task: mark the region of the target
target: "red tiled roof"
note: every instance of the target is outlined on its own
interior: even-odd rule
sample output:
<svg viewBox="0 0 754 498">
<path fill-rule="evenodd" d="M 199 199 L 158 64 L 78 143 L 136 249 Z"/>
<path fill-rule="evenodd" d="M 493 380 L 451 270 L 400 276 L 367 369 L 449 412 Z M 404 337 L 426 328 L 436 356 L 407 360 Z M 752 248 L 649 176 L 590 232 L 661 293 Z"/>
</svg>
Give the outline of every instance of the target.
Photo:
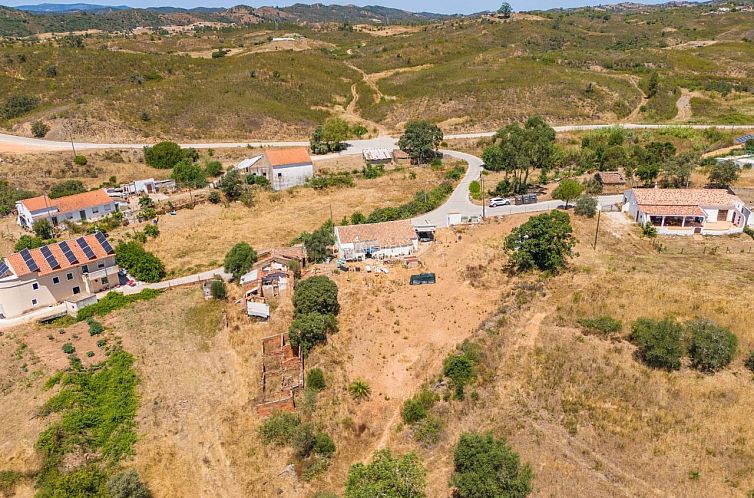
<svg viewBox="0 0 754 498">
<path fill-rule="evenodd" d="M 27 199 L 21 201 L 29 211 L 35 211 L 47 208 L 55 208 L 62 213 L 75 211 L 106 204 L 114 202 L 112 198 L 107 194 L 105 188 L 93 191 L 52 199 L 45 195 L 35 197 Z"/>
<path fill-rule="evenodd" d="M 387 222 L 355 225 L 341 226 L 336 227 L 339 239 L 341 243 L 349 243 L 375 241 L 379 245 L 384 247 L 389 246 L 401 246 L 411 244 L 412 240 L 417 239 L 416 231 L 409 220 Z"/>
<path fill-rule="evenodd" d="M 42 253 L 40 248 L 30 249 L 29 251 L 32 258 L 39 268 L 38 275 L 44 275 L 95 262 L 110 256 L 97 240 L 94 234 L 83 236 L 95 255 L 95 259 L 89 260 L 75 239 L 66 241 L 79 263 L 72 264 L 68 261 L 58 243 L 54 243 L 47 245 L 53 255 L 59 264 L 58 268 L 52 268 Z M 6 261 L 18 277 L 33 273 L 28 267 L 23 257 L 20 253 L 16 252 L 7 256 Z"/>
<path fill-rule="evenodd" d="M 673 206 L 651 205 L 642 205 L 641 209 L 645 214 L 655 216 L 692 216 L 703 217 L 706 215 L 699 206 Z"/>
<path fill-rule="evenodd" d="M 679 206 L 725 206 L 732 207 L 736 204 L 741 202 L 739 198 L 731 194 L 726 189 L 662 189 L 644 188 L 642 189 L 633 189 L 633 192 L 639 205 Z"/>
<path fill-rule="evenodd" d="M 598 173 L 600 180 L 601 184 L 614 185 L 625 185 L 626 181 L 622 173 L 615 171 L 608 172 L 602 172 Z"/>
<path fill-rule="evenodd" d="M 293 148 L 285 148 L 281 149 L 277 148 L 273 149 L 269 149 L 264 152 L 267 159 L 272 166 L 281 166 L 299 164 L 310 164 L 312 161 L 307 148 L 303 147 L 297 147 Z"/>
</svg>

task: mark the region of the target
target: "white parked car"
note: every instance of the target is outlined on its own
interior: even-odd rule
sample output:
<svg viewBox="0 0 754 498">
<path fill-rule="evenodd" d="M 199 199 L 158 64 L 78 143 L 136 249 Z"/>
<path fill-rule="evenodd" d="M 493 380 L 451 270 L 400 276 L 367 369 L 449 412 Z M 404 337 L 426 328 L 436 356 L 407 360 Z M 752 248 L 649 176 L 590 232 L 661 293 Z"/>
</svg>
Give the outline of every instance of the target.
<svg viewBox="0 0 754 498">
<path fill-rule="evenodd" d="M 511 204 L 511 200 L 506 198 L 496 197 L 495 198 L 491 198 L 489 202 L 489 207 L 493 208 L 496 207 L 509 205 Z"/>
</svg>

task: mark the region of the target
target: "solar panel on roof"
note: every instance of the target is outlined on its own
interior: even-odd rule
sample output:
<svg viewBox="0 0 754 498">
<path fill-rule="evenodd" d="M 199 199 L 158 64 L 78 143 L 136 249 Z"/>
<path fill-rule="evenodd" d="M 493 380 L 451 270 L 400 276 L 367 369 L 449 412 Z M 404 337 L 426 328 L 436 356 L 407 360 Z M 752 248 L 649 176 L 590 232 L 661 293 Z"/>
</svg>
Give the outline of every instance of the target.
<svg viewBox="0 0 754 498">
<path fill-rule="evenodd" d="M 39 268 L 35 261 L 33 259 L 28 249 L 23 249 L 20 253 L 25 262 L 27 266 L 31 271 L 38 272 Z"/>
<path fill-rule="evenodd" d="M 74 264 L 78 263 L 78 261 L 67 242 L 64 241 L 59 243 L 59 245 L 65 257 L 66 257 L 70 264 Z"/>
<path fill-rule="evenodd" d="M 93 251 L 84 237 L 81 237 L 75 240 L 85 254 L 90 260 L 95 259 L 96 257 Z"/>
<path fill-rule="evenodd" d="M 49 265 L 52 269 L 59 268 L 60 266 L 57 260 L 52 253 L 48 246 L 43 246 L 40 250 Z"/>
<path fill-rule="evenodd" d="M 743 144 L 750 140 L 754 140 L 754 134 L 749 134 L 742 136 L 735 139 L 735 143 Z"/>
<path fill-rule="evenodd" d="M 96 238 L 105 251 L 106 253 L 111 254 L 115 251 L 114 250 L 111 245 L 108 241 L 105 236 L 102 232 L 96 232 L 95 235 Z"/>
<path fill-rule="evenodd" d="M 7 264 L 3 261 L 1 262 L 0 263 L 0 277 L 4 276 L 9 270 L 9 268 Z"/>
</svg>

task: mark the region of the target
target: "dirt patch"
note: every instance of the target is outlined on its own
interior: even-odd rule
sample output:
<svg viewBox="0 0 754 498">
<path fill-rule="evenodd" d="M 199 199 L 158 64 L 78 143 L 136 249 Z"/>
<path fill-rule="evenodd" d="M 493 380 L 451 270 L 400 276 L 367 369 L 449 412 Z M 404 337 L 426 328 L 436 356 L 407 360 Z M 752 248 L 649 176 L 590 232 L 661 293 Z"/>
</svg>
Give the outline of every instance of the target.
<svg viewBox="0 0 754 498">
<path fill-rule="evenodd" d="M 34 354 L 45 366 L 47 370 L 52 371 L 64 370 L 70 366 L 69 354 L 64 352 L 62 347 L 66 344 L 70 344 L 74 347 L 76 355 L 84 366 L 88 366 L 102 362 L 106 359 L 105 351 L 108 343 L 112 344 L 114 338 L 107 334 L 91 336 L 86 322 L 81 322 L 66 328 L 45 327 L 30 330 L 26 336 L 25 341 Z"/>
<path fill-rule="evenodd" d="M 355 31 L 364 33 L 378 37 L 383 37 L 399 35 L 418 32 L 424 29 L 420 26 L 389 26 L 367 25 L 354 25 L 353 27 Z"/>
</svg>

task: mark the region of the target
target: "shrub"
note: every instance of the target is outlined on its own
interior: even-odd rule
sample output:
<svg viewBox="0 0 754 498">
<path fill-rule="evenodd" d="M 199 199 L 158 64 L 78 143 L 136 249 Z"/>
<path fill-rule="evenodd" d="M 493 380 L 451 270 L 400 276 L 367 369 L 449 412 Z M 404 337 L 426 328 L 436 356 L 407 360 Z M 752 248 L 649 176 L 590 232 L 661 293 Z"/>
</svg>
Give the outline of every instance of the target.
<svg viewBox="0 0 754 498">
<path fill-rule="evenodd" d="M 365 179 L 373 179 L 378 178 L 384 175 L 384 166 L 380 164 L 376 165 L 367 164 L 363 169 L 362 173 Z"/>
<path fill-rule="evenodd" d="M 657 236 L 657 231 L 656 227 L 650 222 L 648 221 L 641 227 L 642 229 L 642 235 L 649 238 L 653 238 Z"/>
<path fill-rule="evenodd" d="M 32 228 L 36 236 L 44 240 L 48 240 L 53 238 L 53 228 L 52 224 L 49 220 L 45 219 L 39 219 L 33 223 Z"/>
<path fill-rule="evenodd" d="M 208 197 L 208 201 L 213 204 L 218 204 L 222 201 L 220 193 L 216 191 L 213 191 L 209 193 Z"/>
<path fill-rule="evenodd" d="M 326 340 L 328 334 L 333 333 L 337 331 L 337 321 L 334 315 L 315 312 L 297 314 L 289 329 L 289 340 L 292 346 L 298 348 L 301 355 L 306 357 L 313 346 Z"/>
<path fill-rule="evenodd" d="M 86 356 L 90 358 L 94 356 L 95 353 L 92 351 L 87 351 L 86 354 Z"/>
<path fill-rule="evenodd" d="M 10 119 L 15 118 L 30 112 L 36 108 L 39 103 L 39 99 L 35 97 L 20 95 L 15 95 L 7 98 L 4 104 L 0 109 L 0 118 L 5 119 Z"/>
<path fill-rule="evenodd" d="M 754 349 L 749 355 L 747 359 L 744 362 L 745 367 L 751 371 L 754 372 Z"/>
<path fill-rule="evenodd" d="M 296 284 L 293 300 L 295 314 L 319 313 L 325 315 L 337 315 L 340 309 L 338 301 L 338 288 L 336 283 L 326 276 L 314 276 L 300 281 Z"/>
<path fill-rule="evenodd" d="M 690 336 L 689 351 L 692 366 L 696 369 L 705 372 L 713 372 L 721 370 L 732 361 L 737 349 L 737 337 L 728 329 L 719 326 L 709 319 L 696 319 L 685 325 Z"/>
<path fill-rule="evenodd" d="M 39 237 L 30 235 L 22 235 L 13 247 L 16 252 L 26 249 L 31 249 L 41 247 L 46 245 L 46 241 Z"/>
<path fill-rule="evenodd" d="M 52 186 L 48 195 L 51 198 L 57 198 L 76 194 L 85 192 L 86 189 L 82 182 L 78 180 L 67 180 Z"/>
<path fill-rule="evenodd" d="M 86 157 L 82 155 L 76 155 L 74 158 L 74 163 L 79 166 L 83 166 L 87 165 L 88 161 Z"/>
<path fill-rule="evenodd" d="M 170 177 L 175 180 L 177 184 L 189 188 L 202 188 L 207 185 L 207 181 L 205 171 L 197 164 L 187 159 L 184 159 L 173 165 L 173 171 Z"/>
<path fill-rule="evenodd" d="M 476 200 L 481 199 L 481 186 L 479 182 L 480 181 L 473 180 L 469 185 L 469 191 L 472 198 Z"/>
<path fill-rule="evenodd" d="M 145 235 L 153 238 L 157 238 L 159 236 L 160 232 L 159 227 L 156 225 L 152 223 L 145 225 L 143 231 Z"/>
<path fill-rule="evenodd" d="M 211 282 L 210 286 L 210 290 L 211 296 L 215 299 L 220 300 L 224 300 L 226 297 L 226 286 L 223 280 L 216 279 Z"/>
<path fill-rule="evenodd" d="M 165 269 L 163 264 L 157 256 L 150 252 L 145 250 L 138 242 L 122 242 L 116 248 L 116 262 L 120 267 L 125 269 L 138 280 L 145 282 L 159 282 L 165 275 Z"/>
<path fill-rule="evenodd" d="M 76 318 L 79 321 L 87 320 L 95 316 L 104 316 L 115 310 L 122 308 L 134 302 L 152 299 L 160 295 L 161 291 L 153 289 L 144 289 L 138 293 L 126 295 L 121 293 L 112 291 L 107 294 L 97 302 L 78 311 Z"/>
<path fill-rule="evenodd" d="M 50 126 L 41 121 L 35 121 L 31 126 L 31 131 L 33 136 L 37 138 L 41 138 L 45 137 L 50 130 Z"/>
<path fill-rule="evenodd" d="M 271 182 L 264 176 L 260 175 L 251 174 L 246 176 L 246 183 L 249 185 L 254 185 L 258 186 L 262 188 L 268 188 L 271 186 Z"/>
<path fill-rule="evenodd" d="M 475 376 L 474 369 L 474 362 L 464 354 L 452 354 L 443 361 L 443 375 L 449 378 L 455 387 L 456 393 L 459 398 L 463 398 L 464 387 L 473 381 Z"/>
<path fill-rule="evenodd" d="M 557 272 L 566 266 L 566 258 L 573 255 L 573 248 L 576 242 L 568 214 L 561 211 L 555 211 L 534 216 L 523 224 L 513 229 L 512 233 L 505 239 L 505 250 L 511 254 L 510 263 L 516 270 L 521 272 L 535 269 L 551 272 Z"/>
<path fill-rule="evenodd" d="M 226 273 L 230 273 L 236 280 L 249 271 L 257 260 L 257 253 L 247 242 L 240 242 L 233 246 L 226 255 L 224 261 L 224 269 Z"/>
<path fill-rule="evenodd" d="M 678 370 L 681 365 L 681 358 L 684 354 L 683 335 L 683 327 L 674 320 L 669 318 L 657 321 L 645 318 L 640 318 L 633 323 L 630 339 L 638 348 L 638 355 L 648 366 L 669 370 Z"/>
<path fill-rule="evenodd" d="M 315 453 L 324 457 L 330 457 L 334 454 L 336 450 L 336 446 L 331 437 L 326 433 L 322 432 L 318 432 L 314 438 L 314 442 L 312 450 Z"/>
<path fill-rule="evenodd" d="M 218 161 L 208 161 L 205 166 L 205 172 L 207 176 L 214 177 L 220 176 L 223 172 L 222 164 Z"/>
<path fill-rule="evenodd" d="M 104 330 L 103 325 L 99 322 L 91 318 L 90 317 L 87 321 L 89 328 L 89 336 L 95 336 L 101 334 Z"/>
<path fill-rule="evenodd" d="M 326 387 L 326 383 L 323 371 L 319 368 L 313 368 L 308 371 L 306 379 L 306 385 L 310 388 L 319 391 L 323 391 Z"/>
<path fill-rule="evenodd" d="M 67 354 L 71 354 L 75 352 L 75 350 L 74 346 L 70 343 L 65 343 L 62 347 L 62 351 Z"/>
<path fill-rule="evenodd" d="M 597 206 L 598 202 L 596 198 L 592 196 L 586 195 L 581 195 L 576 201 L 574 213 L 580 216 L 590 217 L 594 217 L 597 211 Z"/>
<path fill-rule="evenodd" d="M 456 166 L 446 172 L 445 177 L 446 180 L 453 181 L 460 180 L 458 179 L 462 178 L 465 172 L 465 168 L 462 166 Z"/>
<path fill-rule="evenodd" d="M 220 179 L 218 187 L 223 192 L 227 199 L 231 202 L 239 200 L 244 192 L 241 181 L 240 173 L 235 168 L 229 171 Z"/>
<path fill-rule="evenodd" d="M 462 434 L 454 452 L 454 473 L 451 481 L 456 490 L 456 495 L 460 498 L 497 497 L 522 498 L 532 492 L 532 471 L 528 464 L 521 464 L 518 454 L 510 447 L 504 438 L 496 439 L 491 433 L 483 434 L 473 432 Z"/>
<path fill-rule="evenodd" d="M 433 446 L 439 442 L 442 430 L 442 422 L 437 418 L 432 416 L 428 416 L 414 425 L 413 433 L 415 440 L 427 446 Z"/>
<path fill-rule="evenodd" d="M 406 423 L 410 424 L 414 424 L 427 417 L 429 411 L 437 400 L 437 396 L 429 389 L 425 387 L 411 398 L 404 401 L 401 411 L 402 420 Z"/>
<path fill-rule="evenodd" d="M 365 380 L 361 379 L 356 379 L 348 385 L 348 390 L 351 395 L 353 399 L 358 400 L 368 399 L 371 394 L 371 389 L 369 385 Z"/>
<path fill-rule="evenodd" d="M 350 467 L 345 487 L 345 498 L 368 498 L 381 496 L 399 498 L 421 498 L 425 496 L 424 490 L 426 486 L 426 471 L 415 454 L 411 453 L 393 456 L 389 449 L 384 449 L 376 451 L 370 464 L 356 463 Z"/>
<path fill-rule="evenodd" d="M 588 332 L 603 336 L 610 336 L 618 333 L 622 331 L 622 323 L 619 321 L 608 315 L 602 315 L 592 318 L 582 318 L 577 320 L 577 323 Z"/>
<path fill-rule="evenodd" d="M 150 498 L 151 494 L 147 487 L 141 480 L 135 469 L 129 469 L 116 474 L 108 480 L 106 486 L 109 493 L 112 498 Z"/>
<path fill-rule="evenodd" d="M 176 142 L 165 141 L 156 144 L 153 146 L 148 146 L 144 148 L 144 155 L 146 164 L 152 167 L 160 169 L 171 169 L 178 163 L 186 158 L 186 154 Z"/>
<path fill-rule="evenodd" d="M 275 412 L 262 423 L 259 430 L 263 444 L 275 444 L 281 446 L 291 444 L 301 424 L 301 420 L 297 414 L 288 412 Z"/>
</svg>

